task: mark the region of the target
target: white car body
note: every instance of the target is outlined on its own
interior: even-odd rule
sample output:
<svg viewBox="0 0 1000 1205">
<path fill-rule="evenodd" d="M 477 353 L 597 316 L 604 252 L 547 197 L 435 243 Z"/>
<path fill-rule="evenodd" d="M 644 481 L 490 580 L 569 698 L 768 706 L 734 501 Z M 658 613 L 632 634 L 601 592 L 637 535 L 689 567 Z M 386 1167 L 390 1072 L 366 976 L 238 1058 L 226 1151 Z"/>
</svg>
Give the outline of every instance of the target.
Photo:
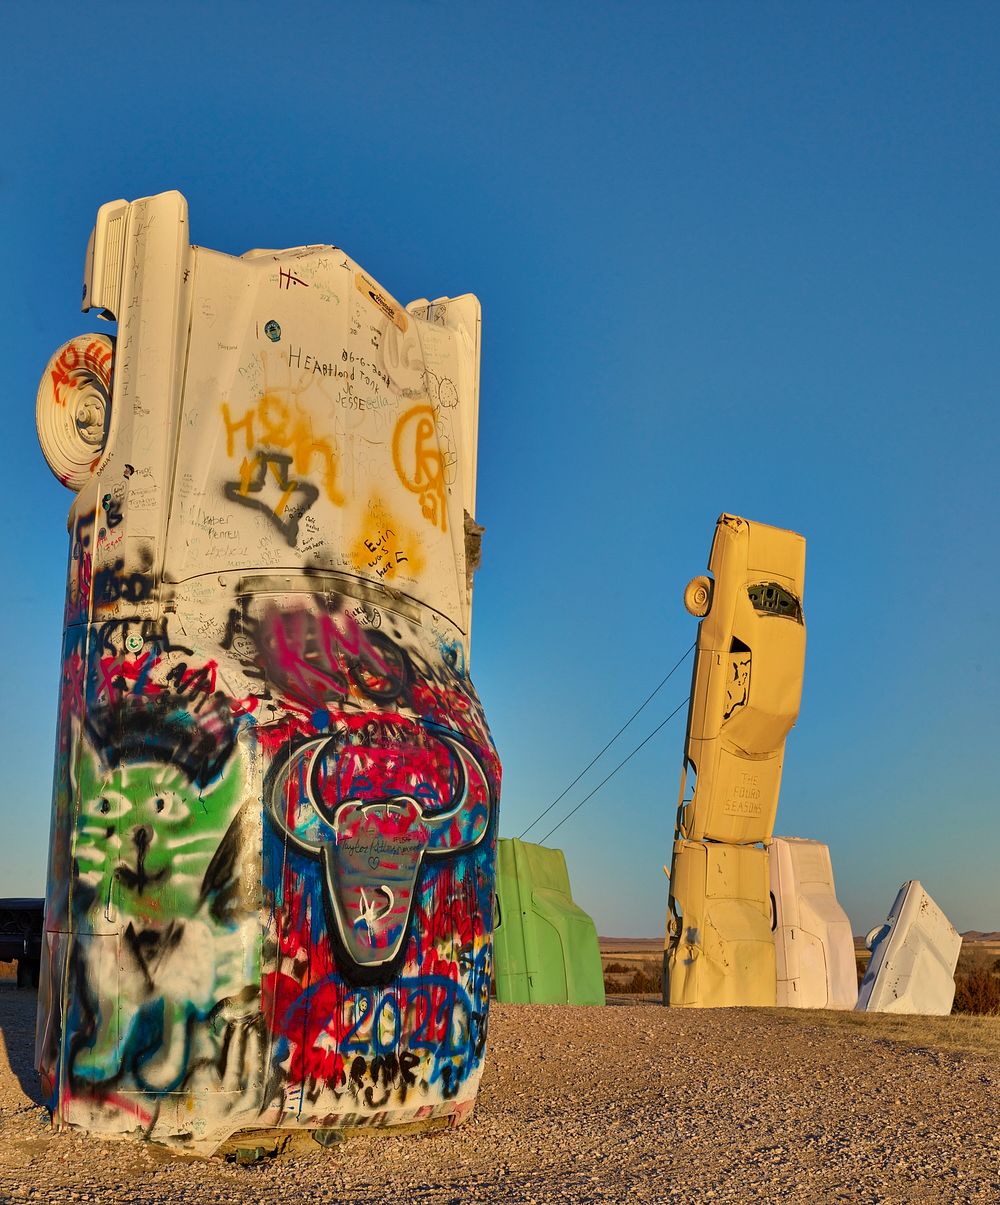
<svg viewBox="0 0 1000 1205">
<path fill-rule="evenodd" d="M 799 838 L 774 837 L 768 845 L 770 887 L 775 913 L 775 936 L 778 1007 L 822 1009 L 853 1009 L 859 998 L 853 936 L 849 918 L 837 900 L 829 848 L 821 842 Z"/>
<path fill-rule="evenodd" d="M 860 987 L 857 1010 L 944 1016 L 951 1012 L 956 988 L 954 975 L 963 939 L 918 880 L 910 880 L 900 887 L 885 924 L 867 935 L 871 956 Z"/>
<path fill-rule="evenodd" d="M 473 295 L 400 304 L 341 250 L 326 244 L 232 256 L 190 244 L 185 198 L 174 192 L 101 206 L 86 258 L 84 306 L 117 319 L 117 336 L 81 336 L 52 356 L 37 396 L 38 435 L 50 466 L 74 497 L 36 1062 L 57 1123 L 105 1133 L 135 1133 L 209 1153 L 240 1129 L 455 1123 L 472 1111 L 482 1071 L 489 997 L 499 764 L 469 673 L 472 587 L 481 531 L 475 517 L 480 311 Z"/>
</svg>

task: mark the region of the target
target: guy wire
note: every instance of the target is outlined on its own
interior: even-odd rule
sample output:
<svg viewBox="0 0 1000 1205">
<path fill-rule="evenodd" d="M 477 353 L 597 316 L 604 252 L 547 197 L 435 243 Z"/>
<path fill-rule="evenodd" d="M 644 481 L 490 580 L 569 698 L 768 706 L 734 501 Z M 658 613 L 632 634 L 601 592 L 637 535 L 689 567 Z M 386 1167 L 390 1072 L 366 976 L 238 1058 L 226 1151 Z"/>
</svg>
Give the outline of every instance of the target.
<svg viewBox="0 0 1000 1205">
<path fill-rule="evenodd" d="M 663 679 L 644 701 L 598 753 L 567 787 L 520 834 L 518 839 L 522 839 L 541 819 L 559 803 L 564 796 L 568 793 L 611 746 L 668 681 L 695 647 L 694 642 L 682 655 Z"/>
<path fill-rule="evenodd" d="M 630 752 L 624 760 L 613 770 L 552 829 L 541 840 L 541 845 L 595 794 L 654 736 L 690 701 L 686 696 L 678 705 L 638 746 Z"/>
</svg>

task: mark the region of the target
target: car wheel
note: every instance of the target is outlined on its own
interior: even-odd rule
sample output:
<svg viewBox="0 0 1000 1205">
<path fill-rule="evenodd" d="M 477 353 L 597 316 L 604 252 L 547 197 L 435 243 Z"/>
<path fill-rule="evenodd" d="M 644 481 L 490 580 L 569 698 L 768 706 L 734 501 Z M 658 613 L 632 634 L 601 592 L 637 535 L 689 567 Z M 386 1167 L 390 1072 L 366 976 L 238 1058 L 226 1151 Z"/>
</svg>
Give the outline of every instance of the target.
<svg viewBox="0 0 1000 1205">
<path fill-rule="evenodd" d="M 114 343 L 109 336 L 101 334 L 84 334 L 67 341 L 49 360 L 39 386 L 36 404 L 36 427 L 42 451 L 51 470 L 62 483 L 73 490 L 79 490 L 90 477 L 101 460 L 108 438 L 111 410 L 111 386 Z"/>
<path fill-rule="evenodd" d="M 706 617 L 710 609 L 712 594 L 712 580 L 708 577 L 703 575 L 694 578 L 688 583 L 684 593 L 684 603 L 687 610 L 693 615 L 700 618 Z"/>
</svg>

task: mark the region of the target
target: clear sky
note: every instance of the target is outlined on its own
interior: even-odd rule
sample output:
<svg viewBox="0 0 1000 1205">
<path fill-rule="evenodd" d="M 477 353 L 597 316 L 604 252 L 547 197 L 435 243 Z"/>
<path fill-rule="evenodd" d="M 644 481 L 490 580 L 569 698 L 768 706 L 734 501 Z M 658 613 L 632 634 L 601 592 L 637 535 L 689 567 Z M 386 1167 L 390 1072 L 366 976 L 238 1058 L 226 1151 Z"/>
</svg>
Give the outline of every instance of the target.
<svg viewBox="0 0 1000 1205">
<path fill-rule="evenodd" d="M 994 4 L 634 3 L 243 3 L 105 4 L 32 3 L 5 7 L 0 210 L 5 284 L 0 311 L 9 346 L 3 441 L 9 481 L 0 696 L 0 895 L 44 893 L 69 495 L 48 472 L 34 437 L 34 392 L 48 356 L 69 336 L 96 327 L 78 308 L 85 241 L 100 203 L 177 188 L 188 197 L 193 241 L 223 251 L 336 242 L 400 300 L 475 291 L 484 311 L 478 517 L 487 530 L 476 593 L 472 670 L 504 764 L 501 835 L 517 835 L 584 767 L 696 637 L 682 602 L 684 583 L 705 568 L 716 516 L 724 509 L 806 535 L 807 664 L 800 722 L 789 738 L 776 832 L 828 842 L 841 898 L 858 933 L 882 921 L 902 880 L 919 878 L 959 928 L 1000 929 L 997 403 L 1000 383 L 1000 8 Z M 684 729 L 684 709 L 551 839 L 567 856 L 575 896 L 607 935 L 661 934 Z M 549 817 L 559 819 L 687 695 L 687 664 Z"/>
</svg>

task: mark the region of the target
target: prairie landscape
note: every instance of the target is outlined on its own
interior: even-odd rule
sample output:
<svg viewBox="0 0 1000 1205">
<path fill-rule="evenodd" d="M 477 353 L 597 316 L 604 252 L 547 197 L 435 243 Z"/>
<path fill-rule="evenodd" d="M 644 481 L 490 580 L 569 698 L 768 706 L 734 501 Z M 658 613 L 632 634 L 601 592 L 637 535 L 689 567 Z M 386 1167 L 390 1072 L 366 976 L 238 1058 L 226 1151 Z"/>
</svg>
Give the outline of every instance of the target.
<svg viewBox="0 0 1000 1205">
<path fill-rule="evenodd" d="M 956 985 L 955 1013 L 985 1015 L 1000 1014 L 1000 933 L 974 931 L 964 935 L 955 975 Z M 606 992 L 612 1001 L 620 995 L 640 995 L 659 998 L 662 985 L 662 940 L 657 938 L 602 938 L 600 944 Z M 870 955 L 862 937 L 855 937 L 855 955 L 859 984 Z"/>
<path fill-rule="evenodd" d="M 32 1067 L 35 993 L 16 989 L 9 978 L 0 983 L 0 1202 L 86 1201 L 110 1205 L 253 1203 L 274 1201 L 382 1203 L 389 1199 L 424 1203 L 611 1201 L 992 1202 L 1000 1195 L 1000 1016 L 955 1015 L 939 1018 L 772 1009 L 669 1010 L 649 993 L 613 993 L 606 1008 L 492 1004 L 488 1056 L 476 1113 L 460 1128 L 423 1134 L 359 1133 L 325 1149 L 304 1138 L 282 1157 L 245 1165 L 223 1159 L 195 1160 L 149 1145 L 51 1131 Z M 659 964 L 659 941 L 603 941 L 603 960 L 646 972 Z M 962 959 L 972 967 L 1000 955 L 996 941 L 967 942 Z"/>
</svg>

